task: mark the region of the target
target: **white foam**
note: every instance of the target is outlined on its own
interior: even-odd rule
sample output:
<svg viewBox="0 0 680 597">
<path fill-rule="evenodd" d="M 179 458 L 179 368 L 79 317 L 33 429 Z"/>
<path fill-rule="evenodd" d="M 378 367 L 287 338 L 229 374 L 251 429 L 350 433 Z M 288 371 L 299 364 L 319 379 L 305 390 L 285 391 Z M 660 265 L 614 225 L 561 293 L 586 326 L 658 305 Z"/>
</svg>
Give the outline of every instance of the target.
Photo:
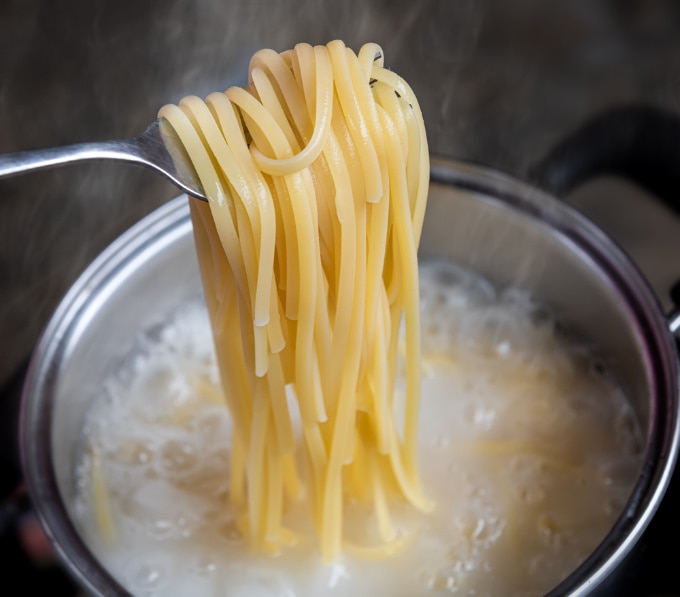
<svg viewBox="0 0 680 597">
<path fill-rule="evenodd" d="M 401 530 L 416 533 L 407 550 L 388 560 L 365 561 L 347 556 L 335 564 L 323 566 L 312 543 L 284 551 L 274 558 L 248 552 L 227 505 L 230 425 L 225 408 L 196 392 L 196 379 L 218 387 L 209 324 L 202 304 L 189 304 L 163 326 L 144 336 L 125 370 L 107 382 L 104 396 L 92 407 L 86 432 L 88 446 L 79 465 L 81 495 L 75 510 L 87 541 L 132 593 L 145 596 L 204 595 L 297 597 L 331 595 L 414 597 L 418 595 L 542 594 L 574 568 L 603 537 L 626 502 L 641 461 L 639 430 L 621 392 L 584 346 L 568 344 L 547 311 L 528 294 L 517 290 L 496 291 L 488 282 L 456 266 L 438 262 L 421 268 L 424 370 L 421 422 L 421 457 L 424 485 L 438 506 L 431 516 L 421 516 L 402 503 L 393 505 L 393 513 Z M 116 535 L 109 543 L 101 536 L 89 499 L 95 453 L 108 491 Z"/>
</svg>

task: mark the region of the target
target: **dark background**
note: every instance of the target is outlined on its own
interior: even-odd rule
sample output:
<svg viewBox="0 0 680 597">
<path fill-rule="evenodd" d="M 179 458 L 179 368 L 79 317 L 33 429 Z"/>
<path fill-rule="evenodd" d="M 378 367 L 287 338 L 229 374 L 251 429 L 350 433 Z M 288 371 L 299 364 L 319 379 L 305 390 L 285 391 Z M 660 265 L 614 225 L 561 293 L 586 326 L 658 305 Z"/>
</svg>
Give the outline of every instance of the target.
<svg viewBox="0 0 680 597">
<path fill-rule="evenodd" d="M 423 109 L 432 152 L 482 163 L 528 180 L 534 164 L 584 121 L 609 109 L 641 102 L 680 114 L 680 3 L 675 0 L 270 0 L 113 0 L 0 0 L 0 149 L 2 153 L 77 142 L 134 136 L 153 120 L 159 107 L 191 93 L 202 95 L 244 81 L 249 56 L 260 46 L 283 50 L 300 41 L 321 44 L 338 37 L 355 49 L 368 40 L 382 44 L 388 64 L 411 82 Z M 57 302 L 76 277 L 111 240 L 144 215 L 178 193 L 152 172 L 111 163 L 80 165 L 0 181 L 0 371 L 2 434 L 2 499 L 15 495 L 20 480 L 15 447 L 16 408 L 24 363 Z M 680 275 L 680 219 L 633 184 L 605 178 L 586 185 L 568 198 L 617 239 L 643 269 L 665 309 L 671 308 L 667 290 Z M 671 566 L 672 551 L 656 549 L 664 540 L 677 541 L 679 527 L 670 496 L 654 528 L 645 567 L 632 577 L 631 595 L 680 594 L 680 582 Z M 13 519 L 2 529 L 3 582 L 18 576 L 26 590 L 48 577 L 52 595 L 75 593 L 56 566 L 28 559 L 17 541 Z"/>
</svg>

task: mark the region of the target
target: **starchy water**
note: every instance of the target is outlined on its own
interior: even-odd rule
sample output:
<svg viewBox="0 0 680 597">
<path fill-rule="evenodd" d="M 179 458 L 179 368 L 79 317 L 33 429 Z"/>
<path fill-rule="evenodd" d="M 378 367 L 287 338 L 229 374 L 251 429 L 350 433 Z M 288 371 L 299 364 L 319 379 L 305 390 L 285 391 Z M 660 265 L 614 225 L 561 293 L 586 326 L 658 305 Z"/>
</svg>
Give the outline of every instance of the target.
<svg viewBox="0 0 680 597">
<path fill-rule="evenodd" d="M 138 596 L 313 597 L 331 596 L 542 595 L 574 569 L 601 541 L 625 505 L 640 468 L 643 441 L 626 399 L 594 348 L 570 335 L 551 313 L 527 293 L 516 289 L 498 290 L 478 276 L 449 263 L 433 262 L 420 267 L 423 345 L 423 391 L 420 424 L 420 460 L 425 491 L 437 506 L 428 516 L 403 503 L 391 504 L 394 523 L 407 539 L 403 551 L 386 559 L 363 559 L 347 554 L 333 564 L 322 564 L 313 537 L 274 556 L 251 553 L 228 506 L 230 421 L 219 390 L 207 315 L 201 302 L 187 304 L 163 326 L 141 336 L 125 367 L 110 379 L 89 413 L 79 468 L 79 497 L 73 513 L 89 545 L 125 587 Z M 361 535 L 365 515 L 358 506 L 355 520 L 346 521 L 349 535 Z M 307 510 L 303 501 L 287 515 L 301 524 Z"/>
</svg>

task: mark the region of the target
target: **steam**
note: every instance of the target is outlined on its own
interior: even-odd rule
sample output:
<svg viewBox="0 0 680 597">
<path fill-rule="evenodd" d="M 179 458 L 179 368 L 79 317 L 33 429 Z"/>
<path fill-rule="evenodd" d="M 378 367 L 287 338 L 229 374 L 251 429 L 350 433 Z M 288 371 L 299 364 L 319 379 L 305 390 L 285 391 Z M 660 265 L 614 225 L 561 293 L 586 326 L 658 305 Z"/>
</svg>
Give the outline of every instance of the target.
<svg viewBox="0 0 680 597">
<path fill-rule="evenodd" d="M 447 0 L 232 0 L 71 0 L 67 11 L 58 1 L 23 0 L 0 3 L 0 74 L 0 151 L 6 152 L 92 140 L 132 136 L 142 132 L 161 106 L 189 94 L 204 95 L 245 81 L 249 56 L 262 46 L 284 51 L 299 42 L 324 43 L 339 37 L 355 50 L 368 40 L 382 44 L 387 65 L 409 81 L 421 103 L 432 153 L 478 161 L 522 177 L 559 138 L 593 113 L 615 104 L 643 99 L 678 108 L 678 69 L 680 5 L 674 2 L 571 2 Z M 26 356 L 62 293 L 99 250 L 138 218 L 176 194 L 175 189 L 155 175 L 126 166 L 87 165 L 0 182 L 0 347 L 0 360 L 10 369 Z"/>
</svg>

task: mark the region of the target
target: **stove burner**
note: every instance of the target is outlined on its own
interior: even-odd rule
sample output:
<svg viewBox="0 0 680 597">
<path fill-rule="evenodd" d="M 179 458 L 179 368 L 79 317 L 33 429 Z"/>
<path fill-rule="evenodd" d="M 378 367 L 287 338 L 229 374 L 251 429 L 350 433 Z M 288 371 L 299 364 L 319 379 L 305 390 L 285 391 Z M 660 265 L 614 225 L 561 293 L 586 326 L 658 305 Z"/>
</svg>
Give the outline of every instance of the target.
<svg viewBox="0 0 680 597">
<path fill-rule="evenodd" d="M 67 572 L 62 568 L 41 528 L 31 505 L 22 480 L 18 443 L 18 426 L 21 389 L 26 371 L 25 363 L 12 377 L 10 381 L 0 392 L 0 558 L 5 586 L 21 587 L 17 593 L 28 595 L 51 595 L 55 597 L 74 597 L 82 594 Z"/>
</svg>

